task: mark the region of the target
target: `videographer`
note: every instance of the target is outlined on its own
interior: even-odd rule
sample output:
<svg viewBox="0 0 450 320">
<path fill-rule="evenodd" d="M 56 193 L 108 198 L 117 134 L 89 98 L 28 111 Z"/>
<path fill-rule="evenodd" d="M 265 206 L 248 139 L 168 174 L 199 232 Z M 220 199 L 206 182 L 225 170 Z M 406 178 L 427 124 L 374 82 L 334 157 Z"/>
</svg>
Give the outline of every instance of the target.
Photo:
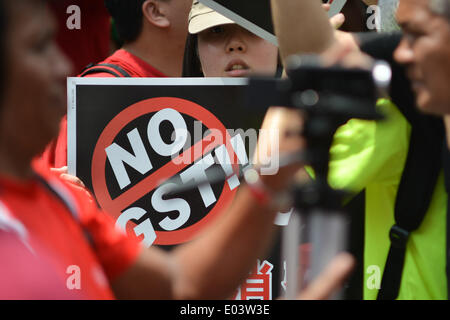
<svg viewBox="0 0 450 320">
<path fill-rule="evenodd" d="M 441 162 L 444 131 L 442 121 L 435 117 L 421 114 L 415 107 L 415 101 L 422 111 L 449 106 L 450 101 L 446 87 L 449 75 L 449 25 L 443 9 L 439 14 L 435 7 L 448 8 L 448 1 L 401 0 L 397 15 L 404 34 L 363 34 L 353 35 L 333 31 L 318 3 L 314 1 L 289 1 L 272 0 L 275 26 L 284 62 L 289 55 L 297 53 L 321 53 L 326 64 L 340 63 L 352 67 L 366 65 L 371 61 L 360 52 L 359 47 L 374 58 L 389 61 L 392 69 L 392 80 L 389 94 L 398 111 L 392 108 L 387 120 L 387 125 L 399 122 L 399 110 L 408 121 L 408 126 L 401 129 L 401 135 L 390 134 L 379 140 L 387 126 L 382 123 L 368 123 L 368 132 L 361 124 L 359 132 L 340 136 L 341 140 L 332 149 L 330 184 L 340 187 L 360 186 L 352 191 L 366 190 L 365 203 L 364 292 L 364 299 L 447 299 L 448 287 L 445 281 L 448 250 L 447 213 L 447 195 L 444 188 L 444 178 Z M 373 266 L 384 274 L 381 284 L 368 285 L 373 276 L 365 270 L 374 270 Z M 358 141 L 365 135 L 372 137 L 367 143 L 358 146 Z M 345 179 L 354 169 L 364 175 Z M 351 162 L 364 154 L 368 155 L 364 161 Z M 402 151 L 407 136 L 407 154 Z M 412 92 L 409 80 L 413 83 L 414 93 Z M 395 126 L 391 125 L 391 131 L 395 134 Z M 312 34 L 317 28 L 321 32 Z M 393 155 L 386 158 L 386 152 Z M 365 175 L 366 170 L 370 172 L 369 176 Z"/>
</svg>

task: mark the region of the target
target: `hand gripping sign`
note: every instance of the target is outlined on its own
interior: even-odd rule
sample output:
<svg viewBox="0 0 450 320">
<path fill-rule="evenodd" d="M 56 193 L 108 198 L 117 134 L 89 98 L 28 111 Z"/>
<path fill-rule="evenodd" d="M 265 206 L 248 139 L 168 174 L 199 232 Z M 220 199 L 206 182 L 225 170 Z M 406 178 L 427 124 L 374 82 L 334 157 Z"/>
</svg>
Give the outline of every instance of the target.
<svg viewBox="0 0 450 320">
<path fill-rule="evenodd" d="M 238 168 L 238 163 L 247 164 L 248 160 L 242 140 L 239 135 L 232 137 L 221 122 L 210 112 L 196 103 L 180 98 L 161 97 L 140 101 L 125 109 L 111 120 L 101 134 L 94 149 L 91 172 L 94 192 L 97 200 L 101 207 L 115 218 L 117 226 L 141 238 L 145 245 L 174 245 L 187 241 L 219 215 L 231 203 L 240 181 L 234 173 Z M 187 183 L 207 177 L 207 170 L 214 165 L 220 165 L 228 179 L 222 186 L 217 197 L 212 186 L 207 184 L 200 185 L 195 191 L 201 198 L 204 210 L 200 210 L 185 197 L 168 198 L 167 194 L 176 183 Z M 191 142 L 189 128 L 193 119 L 208 129 L 199 141 Z M 156 168 L 148 152 L 149 147 L 167 162 Z M 113 176 L 112 182 L 121 191 L 113 197 L 107 182 L 107 175 Z M 132 125 L 135 120 L 143 117 L 148 125 L 143 130 Z M 132 170 L 145 177 L 136 183 L 132 183 L 129 174 Z M 172 139 L 168 139 L 162 134 L 163 128 L 170 128 Z M 126 139 L 122 139 L 122 146 L 114 140 L 121 135 L 126 135 Z"/>
</svg>

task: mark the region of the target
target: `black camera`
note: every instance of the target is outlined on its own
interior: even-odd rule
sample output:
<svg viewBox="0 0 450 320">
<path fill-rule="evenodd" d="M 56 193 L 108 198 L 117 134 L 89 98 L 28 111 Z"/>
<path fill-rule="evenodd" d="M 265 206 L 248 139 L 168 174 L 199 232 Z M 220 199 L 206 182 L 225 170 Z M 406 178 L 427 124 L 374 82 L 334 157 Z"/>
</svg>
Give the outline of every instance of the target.
<svg viewBox="0 0 450 320">
<path fill-rule="evenodd" d="M 346 119 L 355 118 L 370 120 L 383 118 L 376 111 L 375 105 L 378 98 L 385 92 L 389 85 L 391 77 L 391 71 L 389 65 L 382 61 L 376 61 L 371 69 L 353 68 L 346 68 L 339 65 L 328 67 L 322 66 L 317 56 L 313 55 L 304 55 L 289 57 L 286 72 L 289 78 L 285 79 L 253 78 L 249 80 L 248 105 L 255 107 L 282 106 L 296 108 L 309 112 Z"/>
</svg>

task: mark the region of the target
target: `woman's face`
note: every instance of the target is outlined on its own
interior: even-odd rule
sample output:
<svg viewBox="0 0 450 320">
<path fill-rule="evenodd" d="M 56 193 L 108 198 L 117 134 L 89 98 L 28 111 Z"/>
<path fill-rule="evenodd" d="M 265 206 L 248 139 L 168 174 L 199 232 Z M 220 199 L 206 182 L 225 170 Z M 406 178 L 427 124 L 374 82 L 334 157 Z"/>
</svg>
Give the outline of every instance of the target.
<svg viewBox="0 0 450 320">
<path fill-rule="evenodd" d="M 41 151 L 51 139 L 57 135 L 60 120 L 66 109 L 66 78 L 71 70 L 71 65 L 58 49 L 54 39 L 56 27 L 53 17 L 44 1 L 21 1 L 8 2 L 9 23 L 6 35 L 6 81 L 4 95 L 0 110 L 0 119 L 2 144 L 8 144 L 8 148 L 15 148 L 26 157 L 25 153 Z"/>
<path fill-rule="evenodd" d="M 277 67 L 278 55 L 278 48 L 274 45 L 257 36 L 243 28 L 235 24 L 228 24 L 210 28 L 198 34 L 198 51 L 203 73 L 205 77 L 246 77 L 252 74 L 256 74 L 275 75 Z"/>
</svg>

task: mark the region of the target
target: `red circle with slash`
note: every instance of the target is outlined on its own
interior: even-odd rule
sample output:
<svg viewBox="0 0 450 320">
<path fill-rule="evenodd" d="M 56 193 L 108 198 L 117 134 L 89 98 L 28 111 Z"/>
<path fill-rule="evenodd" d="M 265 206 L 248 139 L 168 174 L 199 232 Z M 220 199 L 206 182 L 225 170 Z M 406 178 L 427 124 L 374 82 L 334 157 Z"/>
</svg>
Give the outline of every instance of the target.
<svg viewBox="0 0 450 320">
<path fill-rule="evenodd" d="M 147 114 L 157 112 L 168 107 L 202 122 L 203 125 L 210 129 L 219 130 L 225 140 L 225 144 L 229 155 L 234 158 L 234 151 L 231 147 L 230 136 L 223 124 L 209 111 L 199 105 L 184 99 L 169 97 L 161 97 L 144 100 L 132 105 L 121 112 L 110 121 L 100 136 L 95 147 L 92 160 L 92 182 L 95 195 L 98 202 L 102 208 L 116 219 L 132 204 L 159 186 L 165 181 L 195 162 L 194 158 L 192 163 L 188 164 L 173 159 L 142 180 L 131 188 L 114 199 L 111 198 L 106 182 L 106 173 L 105 169 L 107 158 L 105 149 L 113 143 L 116 137 L 124 127 L 132 121 Z M 161 245 L 174 245 L 188 241 L 212 221 L 231 204 L 238 188 L 232 190 L 224 187 L 214 207 L 198 222 L 188 227 L 172 231 L 155 231 L 156 237 L 154 244 Z M 205 155 L 224 141 L 209 141 L 213 135 L 209 135 L 184 152 L 190 152 L 197 144 L 201 144 L 202 150 L 200 156 Z M 232 161 L 235 172 L 237 172 L 237 164 Z"/>
</svg>

